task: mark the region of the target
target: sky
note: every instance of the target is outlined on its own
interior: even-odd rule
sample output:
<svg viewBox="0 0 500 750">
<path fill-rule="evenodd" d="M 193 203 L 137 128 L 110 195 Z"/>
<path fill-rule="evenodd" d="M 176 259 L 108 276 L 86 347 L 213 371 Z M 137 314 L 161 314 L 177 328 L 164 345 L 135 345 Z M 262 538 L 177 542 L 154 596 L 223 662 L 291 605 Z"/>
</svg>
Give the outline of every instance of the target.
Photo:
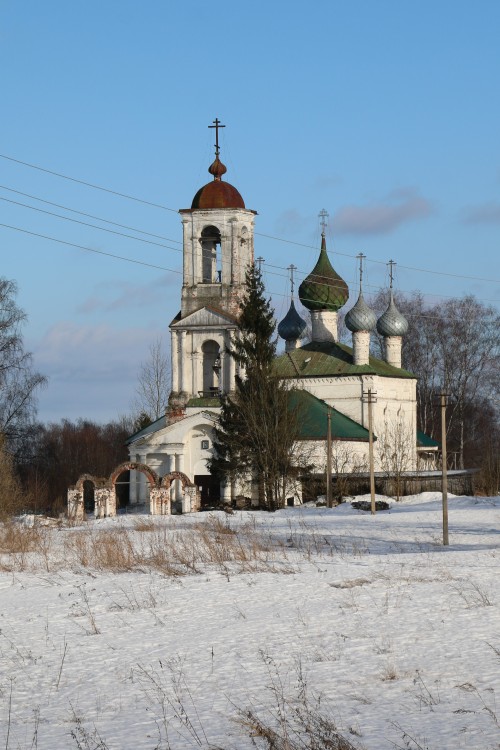
<svg viewBox="0 0 500 750">
<path fill-rule="evenodd" d="M 196 191 L 211 178 L 206 170 L 213 159 L 214 131 L 207 128 L 217 116 L 226 126 L 221 132 L 221 158 L 228 169 L 225 179 L 240 191 L 247 207 L 256 211 L 255 255 L 262 256 L 265 282 L 279 321 L 289 307 L 288 265 L 296 265 L 298 282 L 315 266 L 320 240 L 319 211 L 328 210 L 327 245 L 333 265 L 352 288 L 348 306 L 356 301 L 356 254 L 366 254 L 365 295 L 388 286 L 387 261 L 396 261 L 395 287 L 402 292 L 420 291 L 430 303 L 467 294 L 500 308 L 500 99 L 498 95 L 500 4 L 496 1 L 318 0 L 306 6 L 296 0 L 244 3 L 94 1 L 74 2 L 0 0 L 0 75 L 2 98 L 0 126 L 0 275 L 18 283 L 17 302 L 26 311 L 25 346 L 50 384 L 39 396 L 39 420 L 48 422 L 81 417 L 104 422 L 130 413 L 140 365 L 159 336 L 169 345 L 168 325 L 179 309 L 182 265 L 180 208 L 188 208 Z"/>
</svg>

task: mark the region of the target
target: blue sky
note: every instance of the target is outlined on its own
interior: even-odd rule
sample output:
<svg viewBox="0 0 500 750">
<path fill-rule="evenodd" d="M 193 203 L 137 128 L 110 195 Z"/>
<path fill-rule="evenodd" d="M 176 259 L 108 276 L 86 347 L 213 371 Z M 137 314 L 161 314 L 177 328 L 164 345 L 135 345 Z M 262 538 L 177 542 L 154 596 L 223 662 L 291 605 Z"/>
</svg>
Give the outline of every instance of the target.
<svg viewBox="0 0 500 750">
<path fill-rule="evenodd" d="M 41 394 L 39 416 L 45 421 L 82 416 L 104 421 L 129 412 L 139 365 L 156 336 L 168 336 L 168 324 L 180 308 L 181 226 L 176 210 L 189 207 L 196 190 L 211 179 L 206 171 L 213 157 L 214 134 L 207 127 L 217 115 L 226 126 L 221 135 L 221 158 L 228 168 L 226 179 L 238 188 L 248 208 L 256 210 L 256 254 L 265 257 L 265 280 L 280 318 L 289 306 L 286 266 L 296 264 L 299 281 L 314 265 L 319 245 L 318 211 L 325 208 L 331 216 L 326 238 L 336 270 L 354 286 L 356 253 L 365 252 L 367 293 L 387 285 L 387 260 L 397 261 L 396 286 L 403 291 L 421 290 L 431 301 L 472 293 L 485 302 L 500 306 L 500 54 L 498 50 L 500 3 L 494 1 L 319 0 L 306 5 L 295 0 L 245 3 L 93 1 L 72 2 L 0 0 L 0 69 L 2 97 L 0 128 L 0 222 L 18 229 L 0 228 L 1 274 L 19 283 L 18 301 L 29 317 L 23 333 L 38 369 L 49 376 L 49 388 Z M 163 206 L 158 208 L 94 189 L 9 160 L 15 159 Z M 14 201 L 159 243 L 149 244 L 51 216 L 7 201 Z M 42 203 L 38 198 L 166 238 L 160 239 L 125 230 Z M 129 263 L 31 235 L 26 231 L 151 264 L 155 268 Z"/>
</svg>

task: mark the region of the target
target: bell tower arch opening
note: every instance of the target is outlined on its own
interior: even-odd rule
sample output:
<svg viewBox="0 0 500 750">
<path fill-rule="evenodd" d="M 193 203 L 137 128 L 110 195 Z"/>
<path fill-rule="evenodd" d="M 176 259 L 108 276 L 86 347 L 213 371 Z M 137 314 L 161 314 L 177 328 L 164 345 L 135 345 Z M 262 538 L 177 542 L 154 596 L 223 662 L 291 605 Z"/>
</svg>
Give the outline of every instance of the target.
<svg viewBox="0 0 500 750">
<path fill-rule="evenodd" d="M 221 234 L 217 227 L 211 225 L 204 227 L 201 233 L 200 241 L 201 247 L 202 275 L 202 283 L 220 283 L 222 279 L 221 244 Z"/>
<path fill-rule="evenodd" d="M 208 340 L 203 343 L 201 348 L 202 352 L 202 363 L 203 391 L 203 396 L 214 395 L 220 390 L 220 373 L 221 369 L 220 354 L 220 348 L 216 341 L 212 340 Z"/>
</svg>

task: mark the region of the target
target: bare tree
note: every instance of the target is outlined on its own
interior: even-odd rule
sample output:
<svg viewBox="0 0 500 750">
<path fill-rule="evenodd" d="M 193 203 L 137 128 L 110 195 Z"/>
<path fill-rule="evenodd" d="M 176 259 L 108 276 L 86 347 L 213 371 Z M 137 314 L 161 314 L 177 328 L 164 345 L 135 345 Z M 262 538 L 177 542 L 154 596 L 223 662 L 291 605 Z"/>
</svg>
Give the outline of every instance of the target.
<svg viewBox="0 0 500 750">
<path fill-rule="evenodd" d="M 171 372 L 170 361 L 165 350 L 163 340 L 159 337 L 149 346 L 149 358 L 140 365 L 137 384 L 135 392 L 134 409 L 139 419 L 145 416 L 152 422 L 164 415 L 168 403 L 171 381 Z"/>
<path fill-rule="evenodd" d="M 498 374 L 500 367 L 500 315 L 495 308 L 484 305 L 471 296 L 449 300 L 428 306 L 420 293 L 409 296 L 397 295 L 396 301 L 399 308 L 410 322 L 410 328 L 403 341 L 403 366 L 418 376 L 417 389 L 418 423 L 420 429 L 435 438 L 440 439 L 440 419 L 437 405 L 439 393 L 444 389 L 450 397 L 447 419 L 447 436 L 458 451 L 460 468 L 464 467 L 466 452 L 473 447 L 473 432 L 469 431 L 472 415 L 481 404 L 496 397 L 500 388 Z M 387 306 L 387 295 L 379 294 L 371 303 L 380 314 Z M 382 356 L 382 342 L 375 335 L 373 343 L 376 356 Z M 492 427 L 498 423 L 498 416 L 491 411 Z"/>
<path fill-rule="evenodd" d="M 393 484 L 393 492 L 398 502 L 401 498 L 405 473 L 412 467 L 415 448 L 415 436 L 399 416 L 391 420 L 387 418 L 376 443 L 381 469 Z"/>
<path fill-rule="evenodd" d="M 15 282 L 0 277 L 0 433 L 4 436 L 9 450 L 18 452 L 24 435 L 32 423 L 36 412 L 36 391 L 46 383 L 46 378 L 33 370 L 31 354 L 24 351 L 21 329 L 26 319 L 24 311 L 17 305 L 15 300 L 17 289 Z"/>
</svg>

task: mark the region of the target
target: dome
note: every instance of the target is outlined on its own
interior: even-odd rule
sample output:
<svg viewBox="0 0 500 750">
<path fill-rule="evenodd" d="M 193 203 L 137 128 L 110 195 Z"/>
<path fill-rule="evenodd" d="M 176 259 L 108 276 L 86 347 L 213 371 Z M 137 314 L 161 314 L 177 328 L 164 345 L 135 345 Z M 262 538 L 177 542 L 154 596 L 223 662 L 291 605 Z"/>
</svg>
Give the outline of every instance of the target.
<svg viewBox="0 0 500 750">
<path fill-rule="evenodd" d="M 278 325 L 278 333 L 280 337 L 286 341 L 295 341 L 301 338 L 307 326 L 306 321 L 297 313 L 293 300 L 292 300 L 288 311 L 285 317 Z"/>
<path fill-rule="evenodd" d="M 201 188 L 196 194 L 193 199 L 191 208 L 194 209 L 246 208 L 243 199 L 237 189 L 230 184 L 222 181 L 222 175 L 226 173 L 227 169 L 217 155 L 214 162 L 211 165 L 208 170 L 214 177 L 214 180 Z"/>
<path fill-rule="evenodd" d="M 191 207 L 193 209 L 246 208 L 243 199 L 237 189 L 228 183 L 216 180 L 214 180 L 201 188 L 196 194 L 193 199 Z"/>
<path fill-rule="evenodd" d="M 408 330 L 408 322 L 404 316 L 399 311 L 395 305 L 393 295 L 391 290 L 389 305 L 387 309 L 378 320 L 377 325 L 377 330 L 383 337 L 392 336 L 402 336 L 406 334 Z"/>
<path fill-rule="evenodd" d="M 360 293 L 357 302 L 348 312 L 345 317 L 345 322 L 346 326 L 351 332 L 370 331 L 374 329 L 376 324 L 376 316 L 375 314 L 366 303 L 361 292 Z"/>
<path fill-rule="evenodd" d="M 299 286 L 299 298 L 304 307 L 312 311 L 337 311 L 347 302 L 349 295 L 348 284 L 334 271 L 327 254 L 325 237 L 323 233 L 320 255 L 313 270 Z"/>
</svg>

